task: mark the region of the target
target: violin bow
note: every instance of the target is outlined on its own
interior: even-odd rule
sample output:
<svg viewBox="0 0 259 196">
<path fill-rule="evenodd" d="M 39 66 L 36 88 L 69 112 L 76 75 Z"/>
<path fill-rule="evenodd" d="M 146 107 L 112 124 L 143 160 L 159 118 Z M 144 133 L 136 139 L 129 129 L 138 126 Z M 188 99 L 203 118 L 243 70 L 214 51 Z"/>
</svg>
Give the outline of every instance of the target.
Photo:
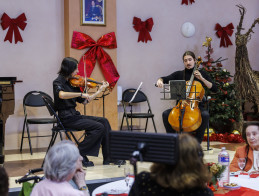
<svg viewBox="0 0 259 196">
<path fill-rule="evenodd" d="M 84 66 L 84 73 L 85 77 L 84 75 L 85 79 L 85 87 L 84 91 L 86 92 L 87 86 L 87 81 L 86 68 L 86 58 L 84 54 L 83 58 Z"/>
</svg>

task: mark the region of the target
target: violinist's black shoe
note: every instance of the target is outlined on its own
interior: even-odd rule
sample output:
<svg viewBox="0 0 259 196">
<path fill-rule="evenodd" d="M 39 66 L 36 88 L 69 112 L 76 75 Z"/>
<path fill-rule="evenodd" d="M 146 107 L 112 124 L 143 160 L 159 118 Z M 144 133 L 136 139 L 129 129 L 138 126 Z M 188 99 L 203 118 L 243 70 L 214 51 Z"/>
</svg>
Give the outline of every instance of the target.
<svg viewBox="0 0 259 196">
<path fill-rule="evenodd" d="M 89 159 L 85 156 L 83 156 L 83 158 L 82 163 L 83 167 L 93 167 L 94 165 L 95 164 L 91 161 L 89 161 Z"/>
<path fill-rule="evenodd" d="M 111 165 L 109 164 L 120 165 L 118 166 L 122 165 L 125 165 L 126 161 L 124 160 L 114 160 L 110 161 L 108 160 L 104 160 L 103 163 L 103 165 Z"/>
</svg>

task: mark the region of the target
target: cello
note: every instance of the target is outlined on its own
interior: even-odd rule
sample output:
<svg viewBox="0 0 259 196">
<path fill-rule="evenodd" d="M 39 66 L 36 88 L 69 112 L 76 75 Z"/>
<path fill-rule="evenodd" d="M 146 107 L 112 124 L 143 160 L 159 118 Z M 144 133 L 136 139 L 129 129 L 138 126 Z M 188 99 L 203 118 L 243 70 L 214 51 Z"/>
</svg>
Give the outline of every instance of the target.
<svg viewBox="0 0 259 196">
<path fill-rule="evenodd" d="M 169 124 L 171 125 L 174 130 L 182 132 L 182 131 L 186 132 L 190 132 L 194 131 L 199 128 L 202 122 L 201 112 L 198 106 L 199 102 L 202 100 L 205 93 L 205 91 L 202 85 L 199 81 L 194 81 L 194 73 L 202 62 L 201 57 L 198 57 L 197 63 L 194 67 L 191 77 L 189 81 L 186 81 L 186 100 L 180 100 L 176 106 L 172 109 L 169 115 L 168 120 Z"/>
</svg>

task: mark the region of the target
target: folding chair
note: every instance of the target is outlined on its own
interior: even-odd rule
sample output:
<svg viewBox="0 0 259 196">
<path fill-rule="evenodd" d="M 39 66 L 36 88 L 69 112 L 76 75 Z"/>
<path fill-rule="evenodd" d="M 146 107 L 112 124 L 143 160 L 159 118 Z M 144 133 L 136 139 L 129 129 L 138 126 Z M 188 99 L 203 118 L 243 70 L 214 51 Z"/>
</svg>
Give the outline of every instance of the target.
<svg viewBox="0 0 259 196">
<path fill-rule="evenodd" d="M 132 121 L 132 119 L 136 118 L 138 119 L 145 118 L 146 120 L 145 129 L 144 129 L 146 133 L 146 131 L 148 123 L 148 119 L 151 118 L 152 120 L 155 132 L 157 133 L 156 126 L 154 120 L 154 115 L 152 112 L 149 101 L 146 95 L 140 90 L 137 93 L 135 97 L 131 103 L 130 102 L 132 98 L 136 91 L 136 89 L 132 88 L 125 90 L 122 95 L 122 103 L 124 110 L 124 112 L 121 124 L 120 130 L 122 130 L 123 123 L 125 117 L 126 121 L 128 130 L 133 130 Z M 140 104 L 142 103 L 147 105 L 146 106 L 148 107 L 148 111 L 144 113 L 142 112 L 133 112 L 133 105 Z M 131 120 L 131 124 L 129 127 L 129 118 Z M 127 111 L 128 106 L 130 108 L 130 112 Z M 136 130 L 142 130 L 141 128 L 139 129 L 133 129 Z"/>
<path fill-rule="evenodd" d="M 82 130 L 78 130 L 69 128 L 65 128 L 62 123 L 56 112 L 54 103 L 52 100 L 45 96 L 42 96 L 42 98 L 51 116 L 54 116 L 57 121 L 57 125 L 52 128 L 52 136 L 46 153 L 46 155 L 49 150 L 54 144 L 56 140 L 57 135 L 60 134 L 61 141 L 63 139 L 62 136 L 61 132 L 64 132 L 67 138 L 72 141 L 71 137 L 69 136 L 71 135 L 77 145 L 78 145 L 80 140 L 84 135 L 77 139 L 73 133 L 75 131 L 84 131 Z M 42 167 L 44 162 L 43 160 Z"/>
<path fill-rule="evenodd" d="M 23 140 L 24 138 L 28 138 L 30 150 L 30 153 L 33 154 L 32 149 L 31 142 L 31 138 L 42 137 L 48 137 L 52 136 L 50 135 L 31 136 L 30 134 L 29 125 L 34 124 L 53 124 L 53 127 L 56 122 L 57 122 L 55 118 L 45 118 L 41 117 L 33 118 L 29 117 L 28 113 L 27 112 L 28 107 L 37 107 L 39 108 L 46 107 L 44 101 L 42 100 L 42 96 L 48 97 L 48 99 L 52 100 L 52 98 L 47 94 L 41 91 L 29 91 L 24 97 L 23 102 L 24 116 L 25 116 L 24 120 L 22 136 L 21 141 L 20 152 L 22 152 L 23 144 Z M 27 136 L 28 137 L 24 136 L 25 132 L 25 128 L 27 131 Z"/>
</svg>

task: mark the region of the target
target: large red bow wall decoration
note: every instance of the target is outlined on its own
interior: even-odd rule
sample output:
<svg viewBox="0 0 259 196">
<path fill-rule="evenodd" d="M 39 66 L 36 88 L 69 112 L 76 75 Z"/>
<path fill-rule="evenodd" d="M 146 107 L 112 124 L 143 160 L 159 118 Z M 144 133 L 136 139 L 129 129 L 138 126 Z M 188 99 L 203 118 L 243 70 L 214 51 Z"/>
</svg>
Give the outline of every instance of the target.
<svg viewBox="0 0 259 196">
<path fill-rule="evenodd" d="M 229 45 L 233 45 L 230 39 L 229 38 L 233 33 L 233 31 L 234 27 L 232 23 L 229 24 L 225 27 L 221 27 L 221 26 L 218 22 L 215 27 L 216 33 L 219 38 L 221 38 L 220 45 L 220 47 L 228 47 Z"/>
<path fill-rule="evenodd" d="M 23 42 L 23 40 L 21 36 L 18 28 L 21 28 L 19 29 L 24 30 L 27 24 L 25 21 L 27 20 L 25 14 L 23 13 L 16 18 L 15 19 L 11 19 L 5 12 L 2 16 L 1 21 L 2 19 L 1 25 L 3 29 L 4 30 L 9 27 L 9 28 L 4 41 L 9 40 L 10 43 L 12 43 L 13 34 L 14 34 L 15 42 L 16 45 L 18 41 Z"/>
<path fill-rule="evenodd" d="M 114 64 L 112 60 L 108 54 L 104 51 L 102 47 L 105 47 L 110 49 L 117 48 L 115 33 L 113 32 L 103 35 L 96 43 L 89 35 L 82 33 L 74 31 L 73 33 L 71 47 L 77 49 L 83 49 L 89 47 L 91 48 L 83 55 L 85 56 L 86 70 L 87 77 L 91 77 L 90 76 L 95 66 L 96 62 L 96 57 L 101 67 L 102 72 L 104 76 L 109 83 L 111 90 L 115 85 L 119 78 L 120 77 Z M 80 60 L 78 65 L 79 75 L 84 76 L 84 65 L 83 56 Z"/>
<path fill-rule="evenodd" d="M 182 3 L 180 4 L 184 4 L 188 5 L 188 2 L 189 0 L 182 0 Z M 196 0 L 190 0 L 190 2 L 191 4 L 196 2 L 194 1 Z"/>
<path fill-rule="evenodd" d="M 152 39 L 149 32 L 151 32 L 152 28 L 154 23 L 153 24 L 153 19 L 151 18 L 147 19 L 146 21 L 142 22 L 140 18 L 134 17 L 133 20 L 133 25 L 135 26 L 133 26 L 136 31 L 139 32 L 138 42 L 141 41 L 147 43 L 148 40 L 152 41 Z"/>
</svg>

